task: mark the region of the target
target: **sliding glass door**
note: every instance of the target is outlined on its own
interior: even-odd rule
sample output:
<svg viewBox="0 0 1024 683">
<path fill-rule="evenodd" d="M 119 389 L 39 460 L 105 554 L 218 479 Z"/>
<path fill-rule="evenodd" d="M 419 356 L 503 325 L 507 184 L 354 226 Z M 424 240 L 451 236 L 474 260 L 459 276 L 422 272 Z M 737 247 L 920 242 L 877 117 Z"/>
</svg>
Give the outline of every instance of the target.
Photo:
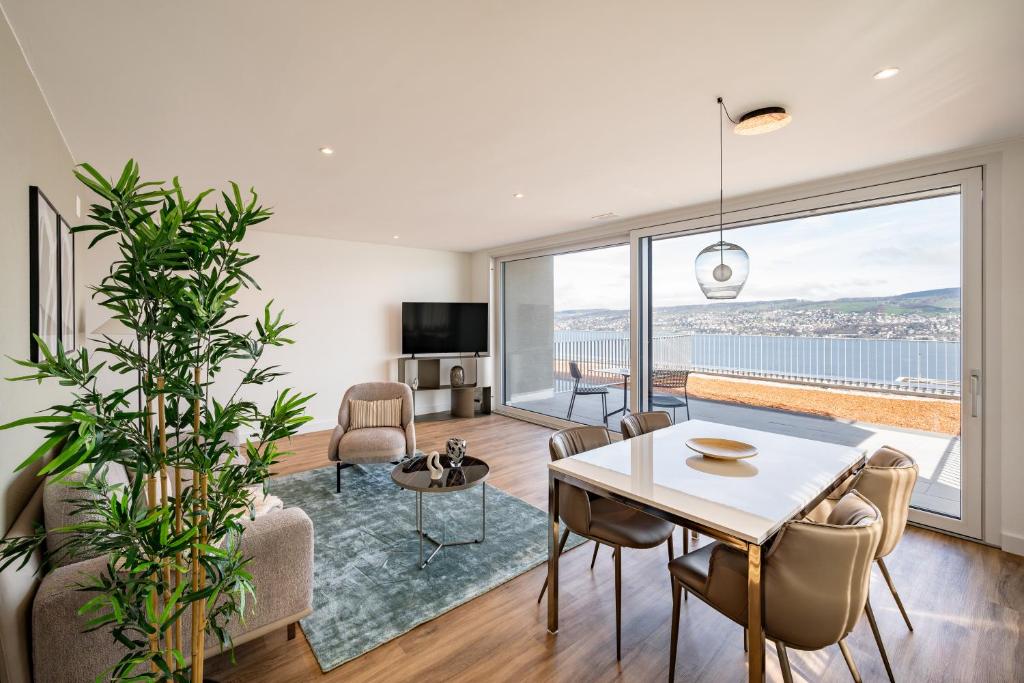
<svg viewBox="0 0 1024 683">
<path fill-rule="evenodd" d="M 749 278 L 737 299 L 711 302 L 703 297 L 695 279 L 694 260 L 701 249 L 717 241 L 717 215 L 665 222 L 596 244 L 499 258 L 496 281 L 499 307 L 499 411 L 554 427 L 601 423 L 616 431 L 625 410 L 665 410 L 676 420 L 700 419 L 855 446 L 870 454 L 884 444 L 907 451 L 920 463 L 920 478 L 913 494 L 911 520 L 971 537 L 982 537 L 982 241 L 981 168 L 972 168 L 769 203 L 726 213 L 726 239 L 747 249 L 751 260 Z"/>
<path fill-rule="evenodd" d="M 776 206 L 730 215 L 725 239 L 746 248 L 751 260 L 750 276 L 738 299 L 712 302 L 704 298 L 695 282 L 694 257 L 717 237 L 706 220 L 697 220 L 689 230 L 636 232 L 638 357 L 644 382 L 636 404 L 643 409 L 668 410 L 675 420 L 700 419 L 860 447 L 870 454 L 884 444 L 906 451 L 917 460 L 921 473 L 912 500 L 914 520 L 970 536 L 981 536 L 981 232 L 980 171 L 969 171 L 830 195 L 802 207 Z"/>
<path fill-rule="evenodd" d="M 607 426 L 616 431 L 628 400 L 629 350 L 629 244 L 617 245 L 508 260 L 501 263 L 502 405 L 526 417 L 557 426 L 564 422 Z"/>
</svg>

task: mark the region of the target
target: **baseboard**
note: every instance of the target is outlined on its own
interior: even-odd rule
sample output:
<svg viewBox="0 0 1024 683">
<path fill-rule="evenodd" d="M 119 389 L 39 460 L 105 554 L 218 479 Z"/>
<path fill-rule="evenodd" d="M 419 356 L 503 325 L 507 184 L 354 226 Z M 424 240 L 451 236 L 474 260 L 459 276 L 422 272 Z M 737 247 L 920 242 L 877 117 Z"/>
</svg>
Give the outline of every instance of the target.
<svg viewBox="0 0 1024 683">
<path fill-rule="evenodd" d="M 1004 551 L 1015 554 L 1024 556 L 1024 535 L 1017 534 L 1006 532 L 1001 533 L 1001 546 Z"/>
</svg>

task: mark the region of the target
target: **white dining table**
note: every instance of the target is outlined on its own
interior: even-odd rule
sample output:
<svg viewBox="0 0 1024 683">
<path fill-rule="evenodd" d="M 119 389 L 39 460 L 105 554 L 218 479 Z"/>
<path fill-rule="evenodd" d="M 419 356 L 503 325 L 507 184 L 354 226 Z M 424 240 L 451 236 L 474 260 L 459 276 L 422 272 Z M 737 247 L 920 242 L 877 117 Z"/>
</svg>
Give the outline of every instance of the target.
<svg viewBox="0 0 1024 683">
<path fill-rule="evenodd" d="M 745 552 L 748 559 L 748 672 L 750 681 L 764 681 L 763 589 L 761 579 L 762 551 L 786 522 L 804 515 L 864 464 L 866 452 L 862 449 L 698 420 L 689 421 L 549 463 L 549 515 L 548 632 L 558 632 L 558 592 L 559 486 L 572 485 L 702 533 Z M 754 457 L 731 462 L 706 458 L 686 447 L 686 440 L 699 437 L 727 438 L 751 444 L 759 451 Z"/>
</svg>

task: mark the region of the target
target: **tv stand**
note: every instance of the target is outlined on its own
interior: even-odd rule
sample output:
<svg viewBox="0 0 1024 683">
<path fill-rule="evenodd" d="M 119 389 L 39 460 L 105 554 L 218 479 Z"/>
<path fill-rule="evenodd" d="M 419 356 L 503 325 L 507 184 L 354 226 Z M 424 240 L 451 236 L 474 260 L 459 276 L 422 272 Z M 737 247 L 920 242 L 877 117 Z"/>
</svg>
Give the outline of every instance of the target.
<svg viewBox="0 0 1024 683">
<path fill-rule="evenodd" d="M 489 355 L 477 352 L 473 356 L 443 355 L 405 356 L 398 358 L 398 381 L 413 387 L 416 382 L 413 392 L 444 390 L 449 390 L 451 394 L 451 416 L 456 417 L 471 417 L 475 414 L 491 414 L 491 387 L 479 385 L 479 359 Z M 466 374 L 466 381 L 462 386 L 452 387 L 449 377 L 450 368 L 455 365 L 462 365 Z"/>
</svg>

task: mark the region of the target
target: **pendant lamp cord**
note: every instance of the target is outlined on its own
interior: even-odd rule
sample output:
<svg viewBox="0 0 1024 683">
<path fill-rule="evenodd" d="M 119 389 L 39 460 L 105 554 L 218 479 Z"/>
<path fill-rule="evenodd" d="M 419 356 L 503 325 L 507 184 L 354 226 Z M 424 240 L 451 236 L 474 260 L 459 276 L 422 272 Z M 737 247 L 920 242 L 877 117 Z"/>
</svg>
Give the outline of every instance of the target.
<svg viewBox="0 0 1024 683">
<path fill-rule="evenodd" d="M 722 113 L 733 123 L 737 123 L 731 116 L 726 108 L 722 97 L 718 97 L 717 101 L 720 106 L 720 114 L 719 118 L 720 128 L 720 200 L 719 223 L 720 241 L 719 239 L 720 263 L 724 264 L 724 160 L 724 122 L 722 119 Z"/>
<path fill-rule="evenodd" d="M 720 106 L 720 114 L 719 118 L 720 128 L 720 203 L 719 222 L 720 238 L 719 242 L 720 258 L 720 263 L 724 265 L 724 229 L 723 225 L 724 207 L 724 122 L 721 115 L 726 112 L 723 98 L 719 97 L 716 99 Z"/>
</svg>

